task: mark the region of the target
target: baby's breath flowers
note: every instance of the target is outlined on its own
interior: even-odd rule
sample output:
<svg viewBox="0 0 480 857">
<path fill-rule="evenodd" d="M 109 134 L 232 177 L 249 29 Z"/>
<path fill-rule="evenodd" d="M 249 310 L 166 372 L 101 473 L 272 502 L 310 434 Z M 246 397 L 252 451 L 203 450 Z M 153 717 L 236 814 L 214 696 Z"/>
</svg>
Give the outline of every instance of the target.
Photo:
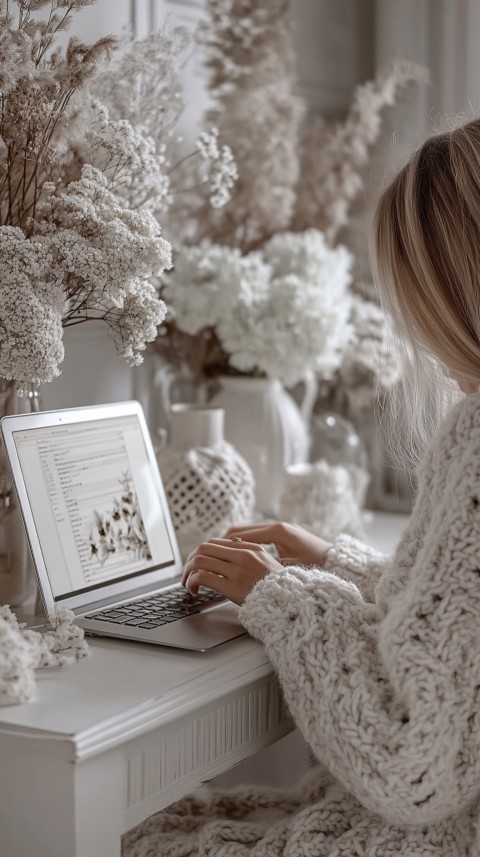
<svg viewBox="0 0 480 857">
<path fill-rule="evenodd" d="M 209 197 L 211 208 L 222 208 L 229 202 L 232 188 L 238 177 L 237 167 L 230 147 L 224 145 L 219 147 L 218 141 L 219 133 L 217 128 L 213 127 L 208 131 L 201 132 L 196 141 L 196 148 L 203 160 L 210 164 L 210 168 L 208 176 Z"/>
<path fill-rule="evenodd" d="M 160 225 L 150 212 L 125 208 L 121 200 L 109 189 L 107 176 L 95 166 L 83 165 L 80 181 L 73 182 L 50 198 L 49 207 L 43 211 L 43 219 L 36 224 L 36 235 L 48 248 L 51 260 L 51 282 L 63 284 L 66 297 L 62 318 L 64 327 L 92 319 L 102 319 L 111 329 L 118 353 L 126 358 L 129 365 L 137 365 L 143 360 L 140 353 L 157 334 L 157 326 L 164 320 L 166 309 L 150 280 L 156 278 L 171 265 L 171 246 L 161 235 Z"/>
<path fill-rule="evenodd" d="M 175 71 L 191 41 L 185 29 L 169 27 L 145 40 L 132 43 L 116 63 L 110 60 L 117 41 L 108 37 L 88 46 L 71 37 L 64 51 L 55 45 L 58 34 L 69 26 L 71 15 L 94 0 L 0 0 L 0 261 L 3 267 L 0 288 L 0 377 L 15 383 L 19 391 L 51 381 L 59 373 L 64 354 L 63 328 L 96 319 L 109 327 L 118 353 L 133 367 L 142 362 L 145 345 L 155 339 L 167 310 L 158 293 L 159 277 L 171 266 L 172 246 L 163 236 L 160 222 L 178 189 L 172 177 L 171 150 L 176 148 L 172 130 L 184 108 Z M 191 156 L 205 165 L 202 181 L 210 204 L 217 208 L 227 202 L 237 173 L 230 149 L 220 144 L 215 129 L 202 133 Z"/>
<path fill-rule="evenodd" d="M 154 173 L 149 142 L 127 122 L 111 122 L 103 105 L 94 102 L 87 112 L 74 105 L 80 92 L 87 89 L 104 59 L 109 58 L 116 42 L 108 37 L 88 47 L 72 37 L 64 51 L 54 46 L 58 33 L 67 27 L 72 14 L 92 0 L 19 0 L 13 3 L 0 2 L 1 50 L 4 61 L 0 82 L 0 257 L 2 272 L 0 287 L 0 376 L 15 383 L 20 390 L 51 381 L 59 373 L 64 354 L 63 327 L 93 319 L 102 320 L 110 327 L 118 352 L 132 365 L 139 363 L 147 341 L 153 340 L 167 310 L 151 282 L 171 265 L 171 246 L 161 235 L 159 223 L 150 212 L 128 207 L 122 190 L 148 164 Z"/>
<path fill-rule="evenodd" d="M 198 34 L 167 22 L 159 31 L 128 43 L 122 55 L 111 63 L 105 73 L 96 79 L 91 90 L 108 109 L 110 118 L 121 133 L 125 125 L 135 128 L 147 143 L 141 170 L 137 170 L 133 163 L 129 176 L 123 184 L 123 193 L 131 206 L 148 207 L 160 220 L 168 210 L 169 228 L 174 237 L 182 235 L 185 220 L 195 218 L 198 207 L 203 204 L 207 209 L 220 209 L 230 201 L 233 187 L 237 179 L 237 169 L 230 146 L 220 143 L 218 129 L 213 127 L 200 131 L 192 147 L 186 147 L 182 138 L 176 131 L 176 126 L 185 108 L 182 87 L 178 72 L 198 43 Z M 112 142 L 102 133 L 104 149 L 112 154 Z M 140 148 L 134 145 L 132 155 Z"/>
<path fill-rule="evenodd" d="M 64 357 L 62 321 L 65 299 L 62 286 L 51 282 L 50 271 L 52 258 L 48 245 L 33 238 L 28 240 L 19 227 L 3 226 L 0 230 L 0 267 L 2 274 L 0 281 L 0 376 L 24 386 L 42 384 L 59 374 L 58 366 Z"/>
</svg>

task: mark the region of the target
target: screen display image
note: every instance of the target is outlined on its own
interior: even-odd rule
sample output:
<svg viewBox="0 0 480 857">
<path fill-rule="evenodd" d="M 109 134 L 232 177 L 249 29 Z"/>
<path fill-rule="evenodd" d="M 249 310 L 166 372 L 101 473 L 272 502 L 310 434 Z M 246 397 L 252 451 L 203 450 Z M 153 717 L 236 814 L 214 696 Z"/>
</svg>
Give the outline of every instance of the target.
<svg viewBox="0 0 480 857">
<path fill-rule="evenodd" d="M 114 581 L 135 576 L 174 563 L 174 555 L 167 529 L 159 495 L 137 416 L 131 415 L 13 432 L 14 439 L 38 536 L 53 594 L 56 600 L 97 588 Z"/>
</svg>

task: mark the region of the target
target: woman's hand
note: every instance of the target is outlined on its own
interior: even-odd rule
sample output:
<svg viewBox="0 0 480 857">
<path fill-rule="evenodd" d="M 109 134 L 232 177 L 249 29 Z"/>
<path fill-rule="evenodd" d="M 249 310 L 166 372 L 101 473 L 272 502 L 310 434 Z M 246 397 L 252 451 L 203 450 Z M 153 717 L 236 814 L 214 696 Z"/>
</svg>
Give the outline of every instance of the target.
<svg viewBox="0 0 480 857">
<path fill-rule="evenodd" d="M 269 571 L 282 568 L 281 564 L 259 544 L 246 541 L 237 536 L 230 539 L 213 539 L 202 543 L 188 556 L 183 572 L 182 583 L 193 595 L 197 594 L 199 586 L 203 585 L 220 592 L 236 604 L 241 605 L 256 583 L 264 577 Z"/>
<path fill-rule="evenodd" d="M 288 563 L 295 564 L 323 566 L 326 561 L 327 554 L 332 544 L 306 530 L 299 525 L 280 522 L 257 524 L 231 527 L 225 534 L 225 538 L 230 539 L 237 537 L 244 541 L 259 544 L 274 544 L 283 565 Z"/>
</svg>

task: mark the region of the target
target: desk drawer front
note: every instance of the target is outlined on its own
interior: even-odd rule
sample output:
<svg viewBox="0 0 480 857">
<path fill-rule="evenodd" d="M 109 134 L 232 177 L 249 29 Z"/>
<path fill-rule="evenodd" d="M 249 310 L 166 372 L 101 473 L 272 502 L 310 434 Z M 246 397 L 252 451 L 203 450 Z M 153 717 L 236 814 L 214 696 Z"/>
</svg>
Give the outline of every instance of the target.
<svg viewBox="0 0 480 857">
<path fill-rule="evenodd" d="M 285 707 L 278 683 L 274 678 L 260 680 L 242 691 L 171 725 L 167 733 L 163 727 L 161 740 L 155 740 L 155 732 L 135 742 L 126 758 L 125 830 L 227 769 L 287 734 L 295 727 Z"/>
</svg>

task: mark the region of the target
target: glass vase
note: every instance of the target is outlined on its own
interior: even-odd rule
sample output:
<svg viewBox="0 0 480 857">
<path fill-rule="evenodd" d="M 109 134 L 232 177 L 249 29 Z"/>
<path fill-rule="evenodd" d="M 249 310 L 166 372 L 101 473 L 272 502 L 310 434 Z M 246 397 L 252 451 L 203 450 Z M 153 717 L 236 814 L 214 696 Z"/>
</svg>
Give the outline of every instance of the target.
<svg viewBox="0 0 480 857">
<path fill-rule="evenodd" d="M 7 604 L 16 612 L 23 614 L 34 614 L 37 604 L 38 590 L 33 562 L 24 525 L 3 443 L 3 439 L 0 435 L 0 605 Z M 37 390 L 32 389 L 19 396 L 14 382 L 0 379 L 0 417 L 8 415 L 40 410 L 40 402 Z"/>
</svg>

